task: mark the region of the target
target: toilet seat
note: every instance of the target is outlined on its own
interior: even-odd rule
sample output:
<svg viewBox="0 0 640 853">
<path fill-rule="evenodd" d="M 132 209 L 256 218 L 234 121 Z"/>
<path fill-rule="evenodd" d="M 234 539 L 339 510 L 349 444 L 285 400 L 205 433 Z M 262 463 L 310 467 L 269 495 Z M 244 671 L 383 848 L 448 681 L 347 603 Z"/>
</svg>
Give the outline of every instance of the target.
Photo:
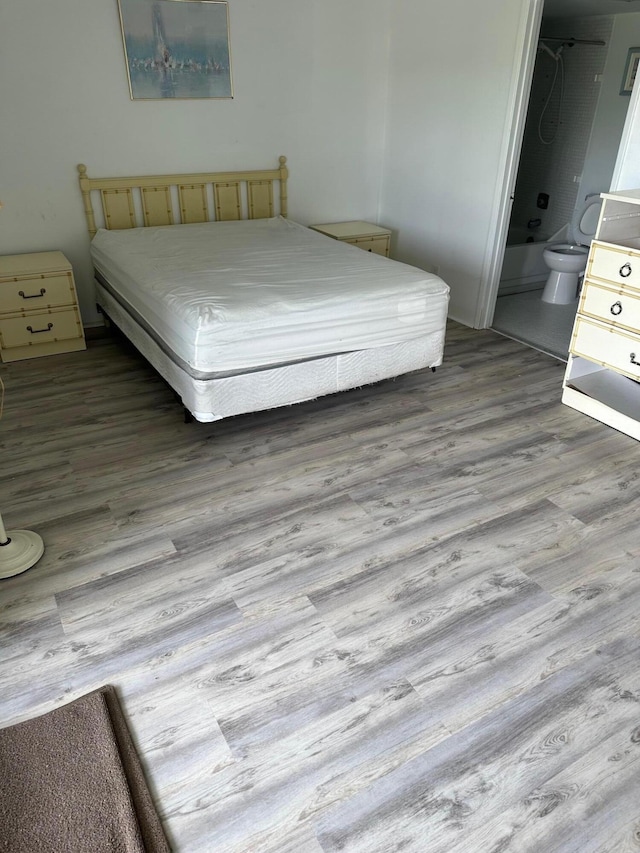
<svg viewBox="0 0 640 853">
<path fill-rule="evenodd" d="M 578 274 L 583 272 L 586 267 L 589 250 L 587 247 L 579 245 L 564 243 L 566 244 L 552 244 L 543 250 L 543 258 L 549 269 L 561 273 L 566 273 L 575 274 L 575 283 L 577 286 Z"/>
<path fill-rule="evenodd" d="M 589 247 L 597 229 L 602 201 L 599 193 L 594 193 L 586 196 L 582 205 L 576 207 L 573 214 L 569 230 L 569 235 L 575 244 Z"/>
<path fill-rule="evenodd" d="M 553 244 L 549 246 L 548 251 L 563 255 L 569 255 L 580 256 L 588 254 L 588 248 L 584 245 L 573 243 L 572 244 L 566 243 L 562 243 L 560 244 Z"/>
</svg>

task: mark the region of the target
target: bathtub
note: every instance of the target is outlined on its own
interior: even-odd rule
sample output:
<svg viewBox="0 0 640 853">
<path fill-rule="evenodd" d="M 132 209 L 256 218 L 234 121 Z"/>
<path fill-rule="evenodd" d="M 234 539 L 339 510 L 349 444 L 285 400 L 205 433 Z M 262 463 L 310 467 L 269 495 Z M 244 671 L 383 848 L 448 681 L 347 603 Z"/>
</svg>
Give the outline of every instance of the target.
<svg viewBox="0 0 640 853">
<path fill-rule="evenodd" d="M 543 253 L 547 243 L 546 235 L 523 228 L 510 226 L 505 250 L 498 295 L 505 295 L 535 289 L 542 286 L 548 275 L 549 271 L 543 259 Z"/>
<path fill-rule="evenodd" d="M 536 230 L 532 230 L 525 227 L 514 226 L 510 226 L 508 230 L 507 239 L 507 246 L 528 244 L 534 242 L 543 242 L 547 239 L 546 235 Z"/>
</svg>

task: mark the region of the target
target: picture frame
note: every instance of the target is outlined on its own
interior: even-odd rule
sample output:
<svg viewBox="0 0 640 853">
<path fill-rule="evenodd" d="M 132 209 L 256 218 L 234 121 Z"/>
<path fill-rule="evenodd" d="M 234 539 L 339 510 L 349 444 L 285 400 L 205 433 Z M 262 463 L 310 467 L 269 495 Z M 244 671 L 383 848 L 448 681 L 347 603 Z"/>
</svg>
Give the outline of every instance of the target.
<svg viewBox="0 0 640 853">
<path fill-rule="evenodd" d="M 631 47 L 628 51 L 620 92 L 621 95 L 630 95 L 633 88 L 640 60 L 640 47 Z"/>
<path fill-rule="evenodd" d="M 118 0 L 118 5 L 130 96 L 131 100 L 176 99 L 233 99 L 228 4 L 225 0 Z"/>
</svg>

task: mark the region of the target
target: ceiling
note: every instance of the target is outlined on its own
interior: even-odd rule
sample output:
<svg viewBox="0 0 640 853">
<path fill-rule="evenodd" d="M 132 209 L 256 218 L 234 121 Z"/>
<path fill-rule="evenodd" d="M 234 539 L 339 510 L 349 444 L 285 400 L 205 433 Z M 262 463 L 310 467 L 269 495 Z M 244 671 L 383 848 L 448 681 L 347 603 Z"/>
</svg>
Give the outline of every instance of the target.
<svg viewBox="0 0 640 853">
<path fill-rule="evenodd" d="M 640 0 L 592 0 L 544 0 L 544 18 L 573 17 L 583 17 L 595 15 L 607 15 L 636 12 L 640 12 Z"/>
</svg>

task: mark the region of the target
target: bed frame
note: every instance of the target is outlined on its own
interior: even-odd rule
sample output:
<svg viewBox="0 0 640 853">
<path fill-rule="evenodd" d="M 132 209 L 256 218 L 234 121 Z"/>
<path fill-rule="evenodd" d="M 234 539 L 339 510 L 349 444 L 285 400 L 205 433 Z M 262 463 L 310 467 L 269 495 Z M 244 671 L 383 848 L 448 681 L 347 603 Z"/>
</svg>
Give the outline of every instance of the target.
<svg viewBox="0 0 640 853">
<path fill-rule="evenodd" d="M 185 419 L 209 422 L 239 414 L 287 405 L 390 378 L 411 371 L 441 364 L 445 330 L 427 339 L 423 338 L 370 350 L 346 352 L 284 365 L 270 366 L 233 375 L 214 374 L 208 379 L 194 378 L 183 369 L 150 330 L 145 327 L 96 279 L 96 298 L 99 311 L 122 331 L 180 397 L 185 410 Z M 287 159 L 281 155 L 277 169 L 262 170 L 99 178 L 89 177 L 85 164 L 78 165 L 79 180 L 90 238 L 94 236 L 99 228 L 114 229 L 287 216 Z"/>
</svg>

